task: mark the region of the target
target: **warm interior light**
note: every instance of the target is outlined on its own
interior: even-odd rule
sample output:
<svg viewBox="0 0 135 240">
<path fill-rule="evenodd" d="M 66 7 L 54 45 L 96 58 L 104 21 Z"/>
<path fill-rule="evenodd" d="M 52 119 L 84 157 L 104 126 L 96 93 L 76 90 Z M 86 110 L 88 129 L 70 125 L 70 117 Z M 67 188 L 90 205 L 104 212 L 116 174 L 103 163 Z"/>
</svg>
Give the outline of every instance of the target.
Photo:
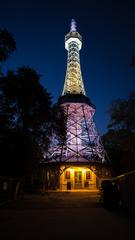
<svg viewBox="0 0 135 240">
<path fill-rule="evenodd" d="M 67 168 L 66 170 L 72 172 L 70 173 L 74 173 L 74 171 L 82 171 L 84 173 L 88 170 L 90 170 L 82 167 L 69 167 L 71 168 Z"/>
</svg>

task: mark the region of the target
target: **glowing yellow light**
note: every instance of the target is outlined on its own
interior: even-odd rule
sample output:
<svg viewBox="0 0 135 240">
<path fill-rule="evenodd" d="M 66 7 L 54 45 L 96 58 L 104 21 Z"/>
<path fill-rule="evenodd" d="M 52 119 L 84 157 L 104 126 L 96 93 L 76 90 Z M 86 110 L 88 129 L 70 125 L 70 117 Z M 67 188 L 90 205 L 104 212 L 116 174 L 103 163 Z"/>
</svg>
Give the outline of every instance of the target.
<svg viewBox="0 0 135 240">
<path fill-rule="evenodd" d="M 90 170 L 82 167 L 71 167 L 67 169 L 67 171 L 71 171 L 69 172 L 74 173 L 74 171 L 82 171 L 84 173 L 88 170 Z"/>
</svg>

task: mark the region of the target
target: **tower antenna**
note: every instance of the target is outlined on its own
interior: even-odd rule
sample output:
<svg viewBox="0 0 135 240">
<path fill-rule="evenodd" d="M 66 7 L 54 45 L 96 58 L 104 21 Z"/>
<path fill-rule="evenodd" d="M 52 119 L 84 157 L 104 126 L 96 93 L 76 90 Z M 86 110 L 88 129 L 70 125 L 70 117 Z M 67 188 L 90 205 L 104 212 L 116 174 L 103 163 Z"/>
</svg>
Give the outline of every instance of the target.
<svg viewBox="0 0 135 240">
<path fill-rule="evenodd" d="M 76 24 L 77 26 L 75 19 L 72 19 L 71 21 L 70 32 L 76 32 L 77 31 Z"/>
</svg>

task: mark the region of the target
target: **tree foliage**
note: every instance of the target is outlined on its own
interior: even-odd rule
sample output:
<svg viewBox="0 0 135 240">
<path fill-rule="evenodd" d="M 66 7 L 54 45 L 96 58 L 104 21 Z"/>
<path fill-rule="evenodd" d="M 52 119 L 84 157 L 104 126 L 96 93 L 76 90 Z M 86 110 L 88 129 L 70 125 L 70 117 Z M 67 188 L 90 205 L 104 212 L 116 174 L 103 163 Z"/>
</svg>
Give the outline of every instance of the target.
<svg viewBox="0 0 135 240">
<path fill-rule="evenodd" d="M 131 170 L 135 169 L 135 92 L 131 92 L 127 100 L 121 99 L 116 100 L 112 102 L 110 106 L 108 111 L 110 116 L 110 121 L 108 125 L 108 132 L 102 136 L 104 145 L 107 150 L 115 170 L 119 174 L 125 171 Z"/>
<path fill-rule="evenodd" d="M 63 110 L 57 105 L 53 106 L 51 96 L 47 91 L 40 83 L 40 75 L 32 68 L 23 66 L 16 71 L 10 71 L 5 75 L 1 73 L 0 82 L 0 175 L 12 176 L 15 177 L 22 177 L 27 176 L 36 171 L 39 163 L 44 158 L 44 154 L 48 149 L 52 135 L 53 134 L 57 135 L 58 139 L 63 142 L 65 139 L 66 127 L 66 123 Z M 5 29 L 0 29 L 0 62 L 3 62 L 9 58 L 11 54 L 16 48 L 16 43 L 12 34 Z"/>
<path fill-rule="evenodd" d="M 5 29 L 0 29 L 0 62 L 2 62 L 8 59 L 11 53 L 16 50 L 16 43 L 12 34 L 10 33 Z"/>
<path fill-rule="evenodd" d="M 64 141 L 65 143 L 66 139 L 66 125 L 67 119 L 64 112 L 62 107 L 58 104 L 55 104 L 52 109 L 52 128 L 60 143 L 63 144 Z"/>
<path fill-rule="evenodd" d="M 58 135 L 59 139 L 63 139 L 65 129 L 64 120 L 64 114 L 61 109 L 58 109 L 58 106 L 52 106 L 51 96 L 43 87 L 39 82 L 40 78 L 36 71 L 28 67 L 20 67 L 16 72 L 12 71 L 9 71 L 6 76 L 2 77 L 0 83 L 0 126 L 0 144 L 2 147 L 1 151 L 2 153 L 2 157 L 5 163 L 8 162 L 8 170 L 16 173 L 14 175 L 22 176 L 30 173 L 34 169 L 36 169 L 36 166 L 43 157 L 44 153 L 48 148 L 53 131 Z M 6 172 L 8 172 L 6 168 L 7 163 L 4 167 Z"/>
<path fill-rule="evenodd" d="M 130 66 L 134 67 L 135 65 L 135 54 L 134 54 L 131 59 L 131 61 Z"/>
<path fill-rule="evenodd" d="M 112 128 L 116 130 L 124 129 L 128 131 L 134 132 L 135 130 L 135 92 L 131 92 L 133 93 L 130 93 L 129 97 L 127 100 L 121 99 L 116 100 L 112 102 L 110 106 L 108 111 L 110 116 L 110 122 L 108 126 L 108 128 Z"/>
</svg>

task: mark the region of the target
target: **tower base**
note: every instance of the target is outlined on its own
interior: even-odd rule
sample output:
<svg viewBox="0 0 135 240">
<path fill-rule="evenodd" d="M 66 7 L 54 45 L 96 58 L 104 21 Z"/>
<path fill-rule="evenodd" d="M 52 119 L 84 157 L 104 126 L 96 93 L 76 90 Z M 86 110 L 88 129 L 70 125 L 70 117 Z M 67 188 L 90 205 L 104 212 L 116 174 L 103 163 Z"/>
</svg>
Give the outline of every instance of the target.
<svg viewBox="0 0 135 240">
<path fill-rule="evenodd" d="M 74 191 L 92 191 L 100 189 L 101 183 L 104 180 L 111 179 L 111 174 L 110 167 L 107 165 L 98 165 L 100 164 L 95 165 L 91 165 L 87 163 L 60 163 L 56 163 L 44 164 L 42 167 L 44 178 L 44 182 L 46 183 L 45 190 L 60 191 L 69 191 L 67 192 Z"/>
</svg>

